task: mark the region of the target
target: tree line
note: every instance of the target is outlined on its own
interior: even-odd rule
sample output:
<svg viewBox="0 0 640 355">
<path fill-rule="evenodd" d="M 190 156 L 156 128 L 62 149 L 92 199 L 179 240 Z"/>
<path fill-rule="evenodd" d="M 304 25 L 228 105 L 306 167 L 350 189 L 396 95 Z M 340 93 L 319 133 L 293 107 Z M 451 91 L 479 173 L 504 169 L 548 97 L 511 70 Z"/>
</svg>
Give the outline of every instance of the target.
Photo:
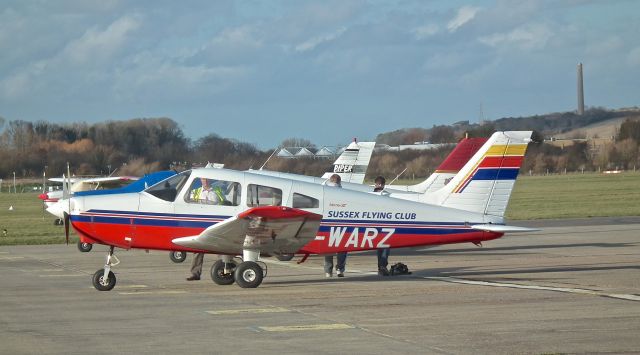
<svg viewBox="0 0 640 355">
<path fill-rule="evenodd" d="M 195 140 L 187 138 L 177 123 L 169 118 L 143 118 L 92 124 L 82 123 L 59 124 L 43 121 L 33 122 L 17 120 L 7 122 L 0 118 L 0 178 L 10 178 L 14 172 L 18 178 L 41 177 L 45 170 L 48 177 L 62 176 L 69 162 L 73 175 L 105 175 L 113 172 L 117 175 L 140 175 L 159 170 L 174 169 L 178 170 L 203 165 L 209 162 L 223 163 L 227 167 L 241 170 L 261 167 L 277 147 L 264 152 L 251 144 L 211 134 Z M 627 169 L 639 168 L 640 119 L 636 117 L 625 120 L 612 143 L 598 150 L 585 140 L 563 148 L 543 143 L 544 132 L 536 130 L 522 170 L 539 174 L 586 170 Z M 391 179 L 404 171 L 402 178 L 424 178 L 434 171 L 451 150 L 451 146 L 428 151 L 374 151 L 368 171 L 368 180 L 379 174 Z M 502 123 L 495 121 L 480 125 L 435 126 L 430 129 L 418 128 L 400 130 L 379 135 L 378 140 L 386 143 L 407 144 L 424 141 L 439 142 L 455 142 L 464 137 L 489 137 L 495 130 L 523 128 L 503 128 Z M 288 159 L 273 157 L 266 164 L 265 169 L 318 176 L 331 169 L 333 159 L 307 158 Z M 301 138 L 289 138 L 281 143 L 280 147 L 305 146 L 313 150 L 315 146 L 308 140 Z M 514 125 L 511 120 L 507 120 L 510 126 Z"/>
</svg>

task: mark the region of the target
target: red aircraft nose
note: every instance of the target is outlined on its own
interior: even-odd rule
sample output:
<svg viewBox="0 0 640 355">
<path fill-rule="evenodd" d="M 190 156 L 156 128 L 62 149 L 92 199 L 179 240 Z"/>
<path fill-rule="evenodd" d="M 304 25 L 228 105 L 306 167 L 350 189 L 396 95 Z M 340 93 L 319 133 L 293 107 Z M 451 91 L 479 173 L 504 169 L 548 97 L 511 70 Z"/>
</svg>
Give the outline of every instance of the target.
<svg viewBox="0 0 640 355">
<path fill-rule="evenodd" d="M 38 198 L 42 200 L 44 200 L 48 199 L 48 195 L 47 193 L 43 193 L 39 195 Z"/>
</svg>

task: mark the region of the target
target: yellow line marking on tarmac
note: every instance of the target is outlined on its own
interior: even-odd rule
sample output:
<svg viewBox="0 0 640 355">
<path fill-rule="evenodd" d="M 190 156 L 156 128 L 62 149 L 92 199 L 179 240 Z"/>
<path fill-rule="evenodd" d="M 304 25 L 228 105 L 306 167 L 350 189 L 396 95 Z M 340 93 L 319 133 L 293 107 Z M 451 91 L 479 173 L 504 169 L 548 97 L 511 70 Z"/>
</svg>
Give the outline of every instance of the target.
<svg viewBox="0 0 640 355">
<path fill-rule="evenodd" d="M 25 259 L 25 257 L 21 256 L 0 256 L 0 261 L 9 261 L 21 259 Z"/>
<path fill-rule="evenodd" d="M 239 309 L 235 309 L 215 311 L 205 311 L 206 313 L 214 315 L 226 315 L 245 314 L 249 314 L 272 313 L 276 313 L 291 312 L 291 310 L 285 308 L 279 307 L 273 307 L 271 308 L 259 308 Z"/>
<path fill-rule="evenodd" d="M 327 324 L 305 325 L 277 326 L 259 326 L 254 328 L 259 331 L 272 332 L 278 332 L 301 331 L 306 331 L 329 330 L 334 330 L 355 329 L 356 327 L 352 325 L 337 323 L 333 324 Z"/>
<path fill-rule="evenodd" d="M 123 292 L 119 292 L 120 295 L 155 295 L 161 295 L 168 294 L 166 295 L 173 294 L 183 294 L 188 293 L 187 291 L 175 290 L 168 290 L 164 291 L 143 291 Z"/>
</svg>

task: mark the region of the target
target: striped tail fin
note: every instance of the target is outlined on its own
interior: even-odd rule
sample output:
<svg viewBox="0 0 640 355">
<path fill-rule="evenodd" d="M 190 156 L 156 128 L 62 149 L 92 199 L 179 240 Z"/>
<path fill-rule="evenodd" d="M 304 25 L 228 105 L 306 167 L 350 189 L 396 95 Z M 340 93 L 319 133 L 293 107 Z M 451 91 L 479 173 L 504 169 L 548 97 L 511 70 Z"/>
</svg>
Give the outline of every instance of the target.
<svg viewBox="0 0 640 355">
<path fill-rule="evenodd" d="M 489 139 L 445 187 L 429 196 L 425 195 L 422 201 L 437 204 L 448 207 L 474 212 L 503 217 L 531 136 L 532 131 L 505 131 L 503 132 L 495 132 Z"/>
<path fill-rule="evenodd" d="M 414 185 L 406 186 L 406 188 L 388 185 L 389 188 L 394 189 L 410 191 L 420 193 L 430 193 L 438 190 L 445 186 L 464 166 L 489 138 L 463 138 L 445 159 L 425 181 Z"/>
</svg>

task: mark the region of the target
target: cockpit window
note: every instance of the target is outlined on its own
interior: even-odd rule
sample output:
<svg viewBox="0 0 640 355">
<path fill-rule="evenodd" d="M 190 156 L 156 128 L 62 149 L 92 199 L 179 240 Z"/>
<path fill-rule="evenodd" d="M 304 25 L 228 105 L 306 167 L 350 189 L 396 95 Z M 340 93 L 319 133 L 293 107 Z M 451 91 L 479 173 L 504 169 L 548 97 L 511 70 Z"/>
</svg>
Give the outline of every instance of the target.
<svg viewBox="0 0 640 355">
<path fill-rule="evenodd" d="M 282 190 L 276 188 L 265 186 L 252 184 L 248 185 L 247 194 L 247 206 L 251 207 L 260 206 L 281 206 L 282 202 Z"/>
<path fill-rule="evenodd" d="M 236 206 L 239 204 L 240 196 L 240 184 L 236 182 L 204 178 L 196 178 L 193 181 L 185 197 L 185 201 L 188 203 L 192 203 L 216 205 Z"/>
<path fill-rule="evenodd" d="M 175 175 L 165 180 L 160 182 L 145 190 L 148 193 L 163 200 L 168 201 L 174 201 L 176 197 L 177 193 L 183 186 L 187 180 L 190 175 L 191 171 L 186 171 L 176 175 Z"/>
<path fill-rule="evenodd" d="M 319 200 L 309 196 L 297 193 L 293 193 L 293 200 L 292 207 L 295 208 L 318 208 L 319 206 Z"/>
</svg>

